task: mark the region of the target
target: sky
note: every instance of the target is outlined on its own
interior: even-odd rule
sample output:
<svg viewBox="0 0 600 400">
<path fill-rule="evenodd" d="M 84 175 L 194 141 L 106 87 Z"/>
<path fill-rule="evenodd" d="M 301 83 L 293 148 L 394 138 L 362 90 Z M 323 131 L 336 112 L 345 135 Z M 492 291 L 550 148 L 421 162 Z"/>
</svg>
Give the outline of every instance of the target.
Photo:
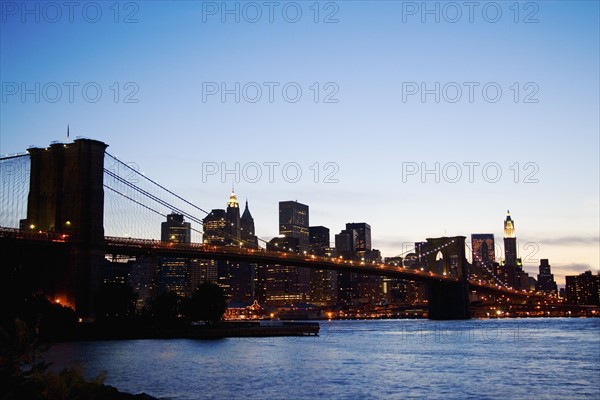
<svg viewBox="0 0 600 400">
<path fill-rule="evenodd" d="M 503 221 L 508 209 L 515 223 L 519 254 L 528 272 L 536 274 L 541 257 L 549 259 L 558 284 L 564 284 L 564 275 L 600 269 L 599 234 L 599 2 L 593 1 L 471 2 L 349 1 L 246 2 L 156 1 L 134 2 L 2 2 L 0 32 L 0 154 L 21 152 L 32 145 L 44 147 L 54 140 L 67 141 L 79 136 L 105 141 L 113 154 L 204 209 L 225 208 L 232 185 L 242 204 L 248 198 L 258 236 L 266 240 L 278 235 L 278 201 L 297 200 L 310 206 L 310 224 L 330 227 L 332 238 L 350 222 L 367 222 L 372 226 L 373 246 L 389 257 L 406 252 L 410 243 L 432 237 L 494 233 L 501 254 Z"/>
</svg>

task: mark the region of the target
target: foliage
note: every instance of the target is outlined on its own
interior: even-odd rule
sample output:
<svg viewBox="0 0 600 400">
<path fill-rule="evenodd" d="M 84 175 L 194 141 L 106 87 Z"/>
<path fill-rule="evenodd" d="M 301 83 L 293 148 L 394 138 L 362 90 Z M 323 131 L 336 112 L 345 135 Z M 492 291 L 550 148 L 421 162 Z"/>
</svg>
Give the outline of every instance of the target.
<svg viewBox="0 0 600 400">
<path fill-rule="evenodd" d="M 34 296 L 22 297 L 13 300 L 10 307 L 4 309 L 0 318 L 0 327 L 15 337 L 16 332 L 13 331 L 19 327 L 13 322 L 17 319 L 33 329 L 38 339 L 48 341 L 69 338 L 73 333 L 76 323 L 76 318 L 75 313 L 72 309 L 50 301 L 45 297 L 41 295 L 32 295 Z"/>
<path fill-rule="evenodd" d="M 137 299 L 137 294 L 133 292 L 132 286 L 116 283 L 104 283 L 96 296 L 95 308 L 96 312 L 96 318 L 99 322 L 103 322 L 128 319 L 132 318 L 136 313 L 135 303 Z"/>
<path fill-rule="evenodd" d="M 181 299 L 175 292 L 167 291 L 154 298 L 150 303 L 149 313 L 152 319 L 156 321 L 160 325 L 172 323 L 181 315 Z"/>
<path fill-rule="evenodd" d="M 49 365 L 42 360 L 41 355 L 47 347 L 40 344 L 34 330 L 30 329 L 24 321 L 16 319 L 9 330 L 0 329 L 0 399 L 7 400 L 80 400 L 117 400 L 140 399 L 152 399 L 151 397 L 143 394 L 135 396 L 119 392 L 113 387 L 104 385 L 105 375 L 101 374 L 91 381 L 86 379 L 80 370 L 72 368 L 68 368 L 58 372 L 48 370 Z"/>
<path fill-rule="evenodd" d="M 222 288 L 213 283 L 207 282 L 200 284 L 191 297 L 187 302 L 186 307 L 187 316 L 194 321 L 203 321 L 208 324 L 215 324 L 221 319 L 226 310 L 227 304 L 226 297 Z"/>
</svg>

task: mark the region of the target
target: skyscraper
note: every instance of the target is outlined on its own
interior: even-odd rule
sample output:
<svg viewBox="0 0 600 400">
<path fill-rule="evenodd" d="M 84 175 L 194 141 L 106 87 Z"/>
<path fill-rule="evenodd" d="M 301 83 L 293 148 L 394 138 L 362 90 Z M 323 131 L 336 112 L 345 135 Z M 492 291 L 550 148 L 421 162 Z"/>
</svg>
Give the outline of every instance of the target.
<svg viewBox="0 0 600 400">
<path fill-rule="evenodd" d="M 354 230 L 356 233 L 355 242 L 354 246 L 357 257 L 361 258 L 365 256 L 366 252 L 370 251 L 372 249 L 371 244 L 371 226 L 366 223 L 363 222 L 359 223 L 346 223 L 346 231 Z"/>
<path fill-rule="evenodd" d="M 189 293 L 189 282 L 190 276 L 189 265 L 189 261 L 185 258 L 161 257 L 159 263 L 159 284 L 161 292 L 171 291 L 175 292 L 178 296 L 187 296 Z M 165 242 L 178 243 L 191 243 L 191 224 L 184 221 L 184 216 L 180 214 L 172 213 L 167 216 L 167 221 L 161 223 L 161 240 Z"/>
<path fill-rule="evenodd" d="M 244 247 L 258 248 L 258 240 L 255 234 L 255 227 L 254 220 L 249 210 L 248 202 L 246 199 L 245 209 L 241 217 L 240 223 L 241 237 Z"/>
<path fill-rule="evenodd" d="M 313 226 L 309 228 L 309 246 L 311 254 L 320 256 L 324 256 L 327 248 L 330 246 L 330 229 L 323 226 Z"/>
<path fill-rule="evenodd" d="M 226 232 L 227 220 L 227 215 L 224 209 L 213 209 L 203 220 L 203 228 L 204 232 L 203 237 L 203 243 L 209 245 L 222 246 L 226 244 L 227 230 Z"/>
<path fill-rule="evenodd" d="M 241 226 L 239 204 L 236 195 L 232 189 L 229 199 L 227 203 L 226 215 L 227 223 L 227 230 L 228 235 L 227 242 L 230 245 L 238 246 L 241 245 L 240 238 L 241 240 Z"/>
<path fill-rule="evenodd" d="M 275 306 L 308 301 L 309 297 L 310 285 L 309 287 L 310 272 L 305 268 L 291 267 L 278 264 L 259 265 L 258 284 L 257 293 L 259 302 L 266 302 L 268 305 Z M 289 237 L 281 236 L 272 239 L 267 245 L 267 251 L 277 251 L 298 253 L 300 248 L 299 239 L 294 237 Z"/>
<path fill-rule="evenodd" d="M 493 234 L 471 234 L 472 244 L 473 262 L 476 262 L 490 264 L 495 261 L 495 257 L 494 238 Z"/>
<path fill-rule="evenodd" d="M 551 267 L 549 263 L 548 259 L 541 259 L 540 261 L 538 278 L 536 285 L 536 290 L 556 294 L 557 292 L 557 285 L 551 272 Z"/>
<path fill-rule="evenodd" d="M 334 305 L 337 301 L 337 272 L 328 270 L 310 270 L 310 294 L 311 302 L 320 306 L 329 306 Z M 324 256 L 327 254 L 330 247 L 330 230 L 322 226 L 309 227 L 309 240 L 310 252 L 315 255 Z"/>
<path fill-rule="evenodd" d="M 504 222 L 504 226 L 505 264 L 508 265 L 516 265 L 517 254 L 516 237 L 515 231 L 514 222 L 511 217 L 509 211 L 507 211 L 507 215 Z"/>
<path fill-rule="evenodd" d="M 358 282 L 359 284 L 358 274 L 349 272 L 340 272 L 338 275 L 338 299 L 340 303 L 348 307 L 353 304 L 354 300 L 358 298 Z M 342 257 L 345 259 L 352 259 L 356 258 L 355 246 L 357 233 L 354 229 L 346 229 L 335 235 L 335 247 L 337 256 Z"/>
<path fill-rule="evenodd" d="M 259 266 L 258 279 L 258 291 L 261 299 L 271 305 L 282 305 L 295 302 L 306 301 L 310 300 L 310 270 L 306 268 L 291 267 L 277 264 Z M 273 239 L 267 244 L 267 250 L 305 253 L 309 252 L 309 207 L 296 201 L 281 201 L 279 205 L 279 232 L 281 236 Z"/>
<path fill-rule="evenodd" d="M 300 253 L 309 250 L 309 207 L 296 201 L 283 201 L 279 203 L 279 234 L 288 237 L 299 238 Z"/>
<path fill-rule="evenodd" d="M 504 224 L 504 244 L 505 248 L 504 273 L 507 285 L 516 289 L 520 289 L 521 288 L 524 275 L 522 268 L 521 260 L 517 258 L 517 249 L 516 236 L 514 222 L 511 217 L 509 211 L 507 211 L 507 215 Z M 528 277 L 527 279 L 527 288 L 528 286 Z"/>
<path fill-rule="evenodd" d="M 576 276 L 566 276 L 566 286 L 565 290 L 566 296 L 566 302 L 570 304 L 587 305 L 600 305 L 600 274 L 594 274 L 590 271 L 588 271 Z"/>
<path fill-rule="evenodd" d="M 243 262 L 229 261 L 217 260 L 218 280 L 219 284 L 224 290 L 227 297 L 232 301 L 250 303 L 253 299 L 254 276 L 255 272 L 252 264 Z M 227 203 L 226 216 L 226 230 L 225 244 L 231 246 L 242 247 L 246 245 L 242 239 L 242 224 L 240 214 L 239 204 L 235 192 L 232 190 Z M 250 214 L 246 203 L 246 221 L 253 234 L 254 230 L 254 222 Z M 256 242 L 256 237 L 254 236 L 253 242 Z"/>
<path fill-rule="evenodd" d="M 470 274 L 472 278 L 485 279 L 488 283 L 497 284 L 496 277 L 499 271 L 498 264 L 495 263 L 495 247 L 493 234 L 471 234 L 472 250 L 472 261 L 473 269 Z M 497 277 L 503 280 L 501 276 Z"/>
<path fill-rule="evenodd" d="M 188 222 L 184 222 L 184 216 L 180 214 L 172 213 L 167 216 L 167 221 L 161 223 L 161 241 L 177 243 L 191 243 L 191 224 Z"/>
</svg>

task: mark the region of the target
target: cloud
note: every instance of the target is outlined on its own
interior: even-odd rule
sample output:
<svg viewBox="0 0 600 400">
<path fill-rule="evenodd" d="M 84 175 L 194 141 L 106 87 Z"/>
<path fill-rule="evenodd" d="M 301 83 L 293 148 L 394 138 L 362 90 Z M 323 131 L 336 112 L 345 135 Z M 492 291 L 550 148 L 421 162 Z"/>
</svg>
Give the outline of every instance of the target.
<svg viewBox="0 0 600 400">
<path fill-rule="evenodd" d="M 551 264 L 551 268 L 553 273 L 557 275 L 577 275 L 582 273 L 586 271 L 592 271 L 592 273 L 596 273 L 599 271 L 595 271 L 591 265 L 583 263 L 555 264 Z"/>
<path fill-rule="evenodd" d="M 538 239 L 531 238 L 527 241 L 534 242 L 539 244 L 556 245 L 566 245 L 564 246 L 573 245 L 591 245 L 589 244 L 598 245 L 600 242 L 600 238 L 597 236 L 562 236 L 564 237 L 546 238 L 536 238 Z"/>
</svg>

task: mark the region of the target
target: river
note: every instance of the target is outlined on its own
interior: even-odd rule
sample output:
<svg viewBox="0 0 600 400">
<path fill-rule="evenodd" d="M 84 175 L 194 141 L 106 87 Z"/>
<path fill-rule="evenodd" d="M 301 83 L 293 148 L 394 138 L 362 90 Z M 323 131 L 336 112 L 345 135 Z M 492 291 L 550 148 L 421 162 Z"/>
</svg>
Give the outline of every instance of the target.
<svg viewBox="0 0 600 400">
<path fill-rule="evenodd" d="M 452 321 L 405 320 L 347 321 L 321 321 L 320 337 L 257 338 L 234 338 L 210 341 L 194 340 L 140 340 L 85 342 L 55 344 L 47 353 L 47 358 L 54 362 L 53 368 L 58 369 L 68 366 L 80 366 L 89 378 L 106 371 L 107 383 L 129 393 L 144 392 L 161 399 L 183 400 L 202 399 L 387 399 L 413 398 L 476 399 L 515 399 L 519 398 L 552 399 L 600 399 L 600 319 L 558 318 L 538 319 L 504 319 Z"/>
</svg>

